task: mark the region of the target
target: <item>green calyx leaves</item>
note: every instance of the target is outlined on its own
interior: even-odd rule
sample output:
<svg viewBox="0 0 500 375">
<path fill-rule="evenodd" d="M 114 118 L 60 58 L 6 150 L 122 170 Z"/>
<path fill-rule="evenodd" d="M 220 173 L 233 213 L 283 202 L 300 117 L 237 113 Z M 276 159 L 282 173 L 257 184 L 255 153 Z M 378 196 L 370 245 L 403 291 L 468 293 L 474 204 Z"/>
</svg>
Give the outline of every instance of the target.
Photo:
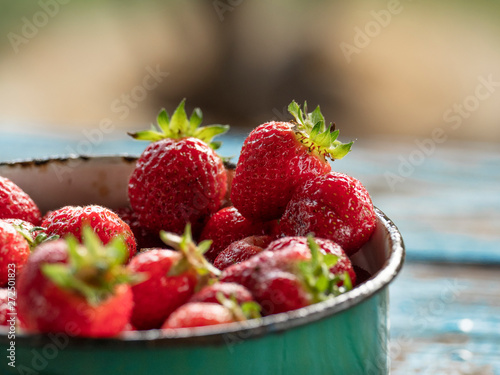
<svg viewBox="0 0 500 375">
<path fill-rule="evenodd" d="M 229 298 L 227 298 L 223 293 L 219 292 L 216 295 L 218 302 L 228 310 L 229 310 L 233 317 L 234 321 L 244 321 L 250 319 L 254 319 L 261 318 L 261 306 L 257 302 L 253 301 L 249 301 L 245 302 L 240 305 L 234 295 Z"/>
<path fill-rule="evenodd" d="M 61 288 L 75 292 L 85 297 L 91 305 L 97 306 L 115 293 L 116 286 L 120 284 L 134 284 L 144 280 L 143 275 L 130 273 L 124 265 L 129 255 L 127 246 L 121 237 L 116 238 L 104 247 L 99 238 L 89 226 L 83 226 L 82 231 L 83 244 L 78 243 L 77 239 L 71 235 L 66 238 L 68 250 L 68 263 L 58 263 L 44 264 L 41 269 L 44 275 Z"/>
<path fill-rule="evenodd" d="M 19 233 L 23 236 L 28 243 L 31 251 L 32 251 L 39 245 L 44 242 L 58 239 L 60 237 L 57 235 L 46 235 L 45 228 L 41 227 L 34 227 L 31 229 L 26 228 L 22 223 L 19 224 L 11 224 L 17 231 Z"/>
<path fill-rule="evenodd" d="M 199 108 L 195 108 L 189 118 L 185 110 L 185 99 L 183 99 L 170 118 L 166 110 L 162 109 L 158 116 L 156 125 L 151 125 L 151 129 L 128 134 L 134 138 L 140 140 L 144 140 L 154 142 L 167 138 L 174 139 L 179 139 L 189 137 L 197 138 L 208 144 L 211 148 L 215 150 L 219 148 L 222 143 L 211 141 L 216 136 L 224 133 L 229 130 L 229 125 L 219 125 L 219 124 L 200 127 L 202 120 L 202 112 Z"/>
<path fill-rule="evenodd" d="M 210 248 L 212 241 L 208 240 L 203 241 L 197 246 L 193 241 L 190 223 L 187 223 L 183 236 L 164 231 L 160 231 L 160 237 L 165 244 L 179 251 L 183 254 L 183 258 L 176 264 L 172 266 L 168 274 L 170 276 L 177 276 L 191 269 L 193 269 L 201 278 L 209 280 L 220 275 L 220 270 L 213 266 L 203 255 Z"/>
<path fill-rule="evenodd" d="M 312 295 L 314 303 L 326 300 L 326 299 L 337 296 L 352 289 L 352 284 L 348 273 L 334 274 L 329 270 L 338 262 L 338 256 L 331 254 L 323 254 L 320 250 L 319 246 L 314 240 L 313 235 L 308 235 L 307 239 L 309 248 L 311 252 L 311 259 L 300 263 L 299 266 L 300 273 L 306 286 Z"/>
<path fill-rule="evenodd" d="M 321 112 L 319 106 L 311 113 L 307 113 L 307 103 L 305 102 L 302 110 L 296 102 L 292 101 L 288 107 L 288 111 L 295 117 L 296 125 L 293 129 L 298 140 L 313 152 L 326 158 L 328 157 L 333 160 L 343 158 L 351 149 L 353 142 L 343 143 L 337 140 L 339 133 L 331 122 L 327 127 L 324 117 Z"/>
</svg>

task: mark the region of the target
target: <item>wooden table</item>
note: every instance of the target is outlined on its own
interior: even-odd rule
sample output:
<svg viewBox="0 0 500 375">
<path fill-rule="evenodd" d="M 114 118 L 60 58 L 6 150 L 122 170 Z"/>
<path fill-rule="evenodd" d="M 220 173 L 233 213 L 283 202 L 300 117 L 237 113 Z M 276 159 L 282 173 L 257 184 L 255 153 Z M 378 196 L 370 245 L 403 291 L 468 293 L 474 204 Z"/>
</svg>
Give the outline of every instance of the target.
<svg viewBox="0 0 500 375">
<path fill-rule="evenodd" d="M 343 160 L 333 163 L 333 168 L 359 178 L 371 193 L 375 205 L 382 209 L 400 228 L 407 246 L 407 261 L 401 274 L 391 286 L 391 345 L 392 373 L 396 375 L 421 374 L 500 374 L 500 144 L 447 142 L 423 149 L 412 139 L 371 139 L 356 142 L 351 154 Z M 2 133 L 0 141 L 0 161 L 74 153 L 84 150 L 91 154 L 140 153 L 146 144 L 128 140 L 124 137 L 110 138 L 94 144 L 82 135 L 60 137 L 49 136 L 36 132 L 28 134 Z M 226 142 L 220 152 L 224 156 L 238 154 L 245 135 L 236 133 L 222 140 Z"/>
</svg>

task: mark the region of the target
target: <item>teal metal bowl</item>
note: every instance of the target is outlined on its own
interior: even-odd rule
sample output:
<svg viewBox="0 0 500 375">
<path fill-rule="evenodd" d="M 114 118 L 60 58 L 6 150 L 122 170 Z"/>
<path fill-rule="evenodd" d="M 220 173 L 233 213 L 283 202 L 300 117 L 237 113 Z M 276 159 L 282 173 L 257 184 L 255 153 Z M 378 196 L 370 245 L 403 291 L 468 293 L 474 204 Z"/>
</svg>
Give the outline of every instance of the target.
<svg viewBox="0 0 500 375">
<path fill-rule="evenodd" d="M 170 335 L 160 330 L 129 332 L 112 339 L 94 339 L 74 337 L 70 334 L 29 335 L 18 332 L 13 338 L 6 330 L 0 331 L 0 347 L 1 353 L 0 374 L 92 375 L 117 374 L 123 375 L 156 374 L 202 375 L 309 374 L 376 375 L 389 373 L 388 286 L 402 268 L 405 253 L 403 241 L 397 226 L 377 208 L 377 228 L 370 241 L 352 258 L 353 263 L 369 271 L 373 276 L 358 287 L 333 299 L 297 310 L 240 323 L 183 330 Z M 135 165 L 135 158 L 127 156 L 80 157 L 0 164 L 0 175 L 11 179 L 31 195 L 43 211 L 69 204 L 101 204 L 113 209 L 127 204 L 126 182 Z M 14 357 L 6 358 L 12 352 Z"/>
</svg>

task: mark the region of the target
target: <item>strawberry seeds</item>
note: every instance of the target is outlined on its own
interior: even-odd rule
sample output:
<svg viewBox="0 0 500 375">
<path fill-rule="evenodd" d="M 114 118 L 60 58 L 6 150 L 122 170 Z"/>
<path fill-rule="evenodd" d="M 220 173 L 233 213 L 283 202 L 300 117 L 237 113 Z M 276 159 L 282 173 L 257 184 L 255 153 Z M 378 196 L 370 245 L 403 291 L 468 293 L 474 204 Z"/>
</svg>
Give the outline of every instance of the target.
<svg viewBox="0 0 500 375">
<path fill-rule="evenodd" d="M 267 122 L 255 128 L 246 139 L 235 171 L 228 171 L 216 151 L 221 144 L 212 138 L 227 131 L 229 126 L 215 125 L 201 126 L 202 114 L 198 107 L 188 118 L 184 99 L 171 115 L 162 109 L 152 129 L 129 134 L 136 139 L 151 142 L 138 159 L 128 184 L 129 206 L 111 209 L 97 205 L 53 207 L 43 218 L 36 204 L 19 186 L 0 176 L 0 302 L 0 325 L 8 325 L 5 317 L 15 309 L 5 302 L 12 268 L 16 270 L 18 329 L 30 333 L 64 333 L 71 322 L 76 336 L 95 337 L 114 337 L 125 331 L 154 329 L 173 330 L 211 325 L 230 324 L 294 310 L 330 299 L 348 291 L 369 277 L 365 271 L 352 265 L 350 258 L 370 239 L 376 225 L 376 217 L 370 195 L 359 181 L 349 176 L 332 171 L 330 161 L 344 158 L 353 144 L 338 142 L 339 131 L 326 122 L 318 107 L 311 114 L 292 101 L 289 110 L 294 119 L 289 122 Z"/>
</svg>

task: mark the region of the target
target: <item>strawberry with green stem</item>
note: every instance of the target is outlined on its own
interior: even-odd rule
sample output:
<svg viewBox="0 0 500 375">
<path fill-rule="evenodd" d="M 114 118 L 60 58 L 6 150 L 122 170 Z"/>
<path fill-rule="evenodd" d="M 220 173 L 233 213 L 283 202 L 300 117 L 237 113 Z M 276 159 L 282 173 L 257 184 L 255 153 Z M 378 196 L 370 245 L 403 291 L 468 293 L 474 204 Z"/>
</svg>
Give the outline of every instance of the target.
<svg viewBox="0 0 500 375">
<path fill-rule="evenodd" d="M 133 326 L 141 330 L 159 328 L 173 311 L 188 301 L 194 293 L 215 278 L 221 272 L 215 268 L 204 258 L 203 253 L 210 247 L 210 241 L 205 241 L 196 246 L 192 238 L 190 225 L 187 224 L 183 237 L 173 233 L 161 232 L 161 237 L 165 243 L 177 251 L 164 249 L 153 249 L 140 253 L 133 258 L 128 267 L 133 273 L 144 273 L 148 275 L 148 280 L 132 287 L 134 298 L 134 308 L 131 320 Z"/>
<path fill-rule="evenodd" d="M 340 294 L 352 288 L 348 272 L 335 273 L 331 272 L 339 258 L 333 254 L 323 254 L 311 236 L 308 240 L 308 247 L 298 246 L 292 246 L 276 251 L 264 251 L 241 263 L 226 268 L 222 273 L 220 280 L 224 282 L 234 282 L 239 283 L 251 291 L 255 299 L 262 307 L 263 314 L 267 315 L 290 311 L 322 301 Z"/>
<path fill-rule="evenodd" d="M 158 126 L 148 130 L 130 134 L 134 139 L 153 141 L 144 151 L 138 161 L 129 181 L 128 190 L 129 201 L 142 226 L 156 233 L 162 230 L 177 233 L 182 233 L 187 223 L 191 223 L 194 233 L 198 235 L 209 216 L 219 209 L 226 192 L 226 172 L 222 159 L 213 151 L 221 145 L 211 139 L 229 130 L 228 126 L 216 125 L 201 127 L 202 115 L 200 109 L 196 108 L 188 119 L 185 109 L 185 99 L 176 108 L 171 118 L 165 110 L 161 111 L 157 118 Z"/>
<path fill-rule="evenodd" d="M 19 219 L 4 219 L 0 221 L 0 287 L 5 286 L 9 280 L 9 274 L 17 278 L 22 271 L 29 257 L 32 250 L 43 242 L 53 240 L 58 238 L 58 236 L 49 236 L 44 232 L 44 228 L 35 226 L 29 222 Z"/>
<path fill-rule="evenodd" d="M 346 272 L 349 276 L 351 284 L 355 285 L 357 280 L 357 275 L 351 262 L 347 255 L 345 253 L 341 246 L 333 241 L 320 238 L 315 238 L 314 243 L 322 254 L 331 254 L 337 257 L 337 260 L 330 270 L 331 273 L 338 274 L 342 274 Z M 292 247 L 302 247 L 306 253 L 311 245 L 310 243 L 311 239 L 306 237 L 283 237 L 274 241 L 267 246 L 266 250 L 275 252 Z M 340 287 L 343 284 L 339 284 Z"/>
<path fill-rule="evenodd" d="M 256 319 L 261 317 L 260 312 L 260 307 L 255 301 L 248 301 L 241 304 L 234 298 L 228 298 L 220 291 L 217 295 L 218 302 L 190 302 L 181 306 L 171 314 L 162 327 L 164 329 L 170 329 L 189 328 L 231 323 L 244 321 L 250 319 Z"/>
<path fill-rule="evenodd" d="M 288 107 L 289 111 L 295 118 L 295 122 L 271 122 L 262 124 L 252 131 L 245 141 L 238 161 L 231 192 L 231 200 L 240 213 L 249 220 L 258 221 L 267 221 L 280 218 L 297 187 L 312 177 L 329 172 L 331 168 L 328 159 L 334 160 L 343 158 L 350 150 L 352 143 L 342 143 L 337 140 L 340 131 L 334 129 L 333 124 L 327 125 L 323 116 L 318 106 L 313 112 L 307 113 L 306 103 L 303 111 L 294 101 Z"/>
<path fill-rule="evenodd" d="M 22 271 L 27 261 L 30 254 L 30 247 L 24 236 L 15 229 L 13 225 L 4 220 L 0 220 L 0 287 L 6 286 L 9 280 L 9 274 L 14 275 L 18 277 Z"/>
<path fill-rule="evenodd" d="M 4 219 L 4 221 L 10 223 L 25 239 L 28 243 L 31 250 L 34 250 L 37 246 L 46 241 L 49 241 L 59 239 L 59 235 L 51 234 L 53 235 L 48 235 L 45 228 L 39 226 L 35 226 L 29 222 L 19 219 Z"/>
<path fill-rule="evenodd" d="M 189 302 L 208 302 L 219 303 L 220 299 L 217 295 L 222 294 L 226 298 L 232 299 L 234 298 L 238 304 L 242 304 L 245 302 L 250 302 L 254 300 L 250 292 L 243 286 L 236 283 L 232 283 L 216 282 L 213 284 L 207 285 L 193 295 L 189 300 Z"/>
<path fill-rule="evenodd" d="M 79 244 L 76 238 L 69 236 L 64 240 L 45 242 L 31 255 L 18 283 L 18 317 L 28 332 L 37 332 L 41 333 L 56 332 L 68 333 L 69 329 L 72 335 L 91 337 L 108 337 L 115 336 L 123 330 L 129 321 L 133 305 L 132 291 L 129 285 L 142 280 L 142 275 L 133 275 L 123 266 L 128 258 L 128 249 L 123 239 L 119 237 L 104 246 L 90 227 L 86 226 L 82 228 L 83 244 Z"/>
</svg>

